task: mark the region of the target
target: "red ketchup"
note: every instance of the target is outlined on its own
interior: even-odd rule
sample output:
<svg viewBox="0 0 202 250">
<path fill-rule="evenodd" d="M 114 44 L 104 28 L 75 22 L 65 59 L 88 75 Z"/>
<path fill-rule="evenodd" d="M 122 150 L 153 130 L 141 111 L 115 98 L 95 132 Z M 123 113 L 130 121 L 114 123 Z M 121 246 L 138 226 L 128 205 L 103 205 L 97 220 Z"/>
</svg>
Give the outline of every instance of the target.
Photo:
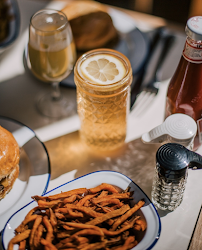
<svg viewBox="0 0 202 250">
<path fill-rule="evenodd" d="M 183 113 L 188 115 L 192 117 L 197 123 L 198 130 L 194 142 L 194 151 L 202 144 L 202 16 L 196 16 L 198 17 L 193 17 L 188 20 L 185 31 L 187 35 L 187 37 L 181 59 L 175 72 L 170 82 L 167 93 L 166 103 L 166 107 L 165 116 L 167 117 L 172 114 L 177 113 Z"/>
</svg>

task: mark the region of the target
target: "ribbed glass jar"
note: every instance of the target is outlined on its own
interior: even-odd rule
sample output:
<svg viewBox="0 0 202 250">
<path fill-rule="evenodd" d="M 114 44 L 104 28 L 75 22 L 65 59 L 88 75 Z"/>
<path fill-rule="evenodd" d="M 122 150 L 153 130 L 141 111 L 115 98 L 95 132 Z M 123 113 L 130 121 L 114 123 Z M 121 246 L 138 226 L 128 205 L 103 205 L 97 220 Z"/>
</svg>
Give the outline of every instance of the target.
<svg viewBox="0 0 202 250">
<path fill-rule="evenodd" d="M 162 210 L 168 210 L 172 211 L 174 210 L 181 204 L 187 180 L 187 171 L 185 175 L 186 176 L 181 177 L 177 179 L 171 180 L 165 177 L 158 172 L 157 168 L 155 168 L 155 172 L 153 182 L 151 195 L 153 204 L 158 208 Z"/>
<path fill-rule="evenodd" d="M 74 78 L 77 90 L 77 109 L 81 124 L 80 133 L 81 140 L 92 149 L 105 151 L 112 150 L 120 147 L 124 144 L 126 136 L 130 101 L 130 86 L 132 82 L 132 71 L 130 63 L 127 57 L 117 51 L 109 49 L 96 49 L 88 52 L 78 59 L 74 71 Z M 110 84 L 102 84 L 95 79 L 94 81 L 86 77 L 86 75 L 82 72 L 81 68 L 85 61 L 91 57 L 95 57 L 96 56 L 105 57 L 109 56 L 119 61 L 123 66 L 125 70 L 124 76 L 119 80 Z"/>
</svg>

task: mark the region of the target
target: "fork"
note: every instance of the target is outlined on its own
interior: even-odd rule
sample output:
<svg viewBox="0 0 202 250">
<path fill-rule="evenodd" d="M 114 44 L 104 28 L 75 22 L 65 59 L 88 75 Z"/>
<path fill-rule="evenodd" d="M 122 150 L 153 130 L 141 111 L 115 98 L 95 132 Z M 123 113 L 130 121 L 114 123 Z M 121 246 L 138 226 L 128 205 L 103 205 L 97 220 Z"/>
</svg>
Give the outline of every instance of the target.
<svg viewBox="0 0 202 250">
<path fill-rule="evenodd" d="M 159 57 L 155 68 L 151 78 L 145 85 L 145 86 L 138 96 L 131 108 L 131 111 L 134 117 L 135 116 L 140 117 L 149 106 L 152 102 L 157 94 L 158 94 L 160 81 L 159 80 L 159 72 L 164 61 L 172 45 L 174 40 L 174 36 L 170 34 L 163 34 L 162 37 L 159 42 L 161 45 L 161 49 Z"/>
</svg>

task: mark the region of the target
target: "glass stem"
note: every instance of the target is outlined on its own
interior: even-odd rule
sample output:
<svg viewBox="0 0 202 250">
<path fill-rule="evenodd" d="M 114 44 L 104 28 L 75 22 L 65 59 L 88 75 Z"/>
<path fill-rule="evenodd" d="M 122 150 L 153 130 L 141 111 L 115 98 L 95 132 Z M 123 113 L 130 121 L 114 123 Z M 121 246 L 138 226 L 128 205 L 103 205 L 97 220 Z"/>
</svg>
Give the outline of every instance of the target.
<svg viewBox="0 0 202 250">
<path fill-rule="evenodd" d="M 61 94 L 59 86 L 59 82 L 53 82 L 52 85 L 52 100 L 55 101 L 59 100 L 61 98 Z"/>
</svg>

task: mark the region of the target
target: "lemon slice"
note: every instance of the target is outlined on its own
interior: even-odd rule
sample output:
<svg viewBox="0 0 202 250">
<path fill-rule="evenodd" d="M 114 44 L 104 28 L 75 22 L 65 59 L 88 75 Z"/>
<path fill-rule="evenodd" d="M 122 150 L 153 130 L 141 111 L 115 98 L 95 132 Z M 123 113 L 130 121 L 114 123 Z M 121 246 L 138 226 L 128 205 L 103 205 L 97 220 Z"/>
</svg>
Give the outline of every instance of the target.
<svg viewBox="0 0 202 250">
<path fill-rule="evenodd" d="M 125 76 L 126 72 L 126 70 L 124 64 L 117 58 L 113 56 L 105 54 L 99 54 L 90 57 L 83 61 L 80 68 L 82 73 L 84 77 L 98 84 L 104 84 L 106 85 L 114 83 L 119 81 Z"/>
</svg>

